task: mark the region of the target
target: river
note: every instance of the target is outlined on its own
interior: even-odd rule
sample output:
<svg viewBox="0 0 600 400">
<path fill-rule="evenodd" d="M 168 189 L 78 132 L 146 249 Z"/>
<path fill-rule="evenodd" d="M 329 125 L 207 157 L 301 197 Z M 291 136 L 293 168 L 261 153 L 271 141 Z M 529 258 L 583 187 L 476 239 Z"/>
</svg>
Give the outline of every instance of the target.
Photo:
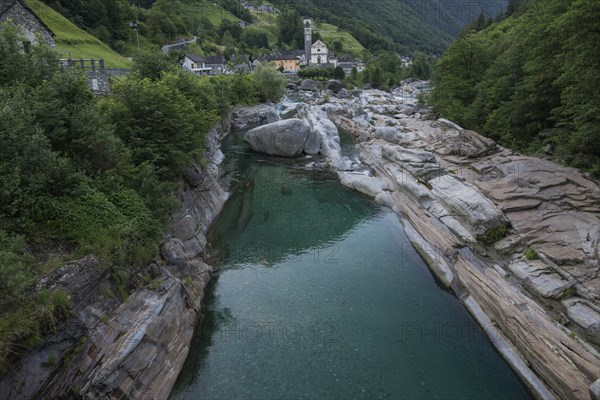
<svg viewBox="0 0 600 400">
<path fill-rule="evenodd" d="M 438 284 L 410 244 L 395 213 L 341 186 L 334 174 L 300 168 L 311 160 L 292 161 L 253 153 L 243 141 L 243 131 L 230 133 L 222 144 L 225 155 L 223 184 L 233 193 L 210 233 L 214 264 L 219 270 L 209 285 L 205 299 L 206 315 L 192 345 L 192 349 L 172 395 L 173 399 L 523 399 L 531 397 L 514 373 L 495 350 L 483 332 L 457 298 Z M 347 151 L 352 145 L 346 139 L 343 144 Z"/>
</svg>

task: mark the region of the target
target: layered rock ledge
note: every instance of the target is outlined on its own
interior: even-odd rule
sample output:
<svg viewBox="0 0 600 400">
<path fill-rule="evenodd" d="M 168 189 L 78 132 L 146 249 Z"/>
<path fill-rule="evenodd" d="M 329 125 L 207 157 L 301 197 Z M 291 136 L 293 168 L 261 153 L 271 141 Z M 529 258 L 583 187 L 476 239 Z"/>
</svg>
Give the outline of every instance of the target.
<svg viewBox="0 0 600 400">
<path fill-rule="evenodd" d="M 598 183 L 578 170 L 564 167 L 547 160 L 521 155 L 498 145 L 493 141 L 444 119 L 439 119 L 427 108 L 417 104 L 415 93 L 404 88 L 391 93 L 368 89 L 355 98 L 331 97 L 328 104 L 314 107 L 328 113 L 329 119 L 355 137 L 361 161 L 368 171 L 337 171 L 342 184 L 366 194 L 397 212 L 411 241 L 441 282 L 455 292 L 486 331 L 497 348 L 538 398 L 596 399 L 600 377 L 600 277 L 598 248 L 600 243 L 600 188 Z"/>
</svg>

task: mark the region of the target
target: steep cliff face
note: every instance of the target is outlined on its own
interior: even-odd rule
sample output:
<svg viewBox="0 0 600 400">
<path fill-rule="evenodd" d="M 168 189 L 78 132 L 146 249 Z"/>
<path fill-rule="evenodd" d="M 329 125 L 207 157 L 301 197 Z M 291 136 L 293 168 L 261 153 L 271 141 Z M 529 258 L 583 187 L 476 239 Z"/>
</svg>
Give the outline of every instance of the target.
<svg viewBox="0 0 600 400">
<path fill-rule="evenodd" d="M 191 339 L 200 314 L 204 289 L 210 278 L 213 269 L 202 260 L 206 243 L 206 231 L 225 203 L 227 195 L 219 185 L 219 165 L 224 157 L 219 148 L 221 140 L 228 132 L 231 125 L 231 115 L 227 115 L 210 133 L 206 164 L 195 163 L 186 173 L 178 195 L 182 205 L 172 217 L 172 226 L 162 246 L 161 259 L 139 271 L 128 271 L 135 291 L 122 303 L 113 295 L 117 290 L 109 272 L 91 256 L 58 269 L 40 283 L 40 287 L 65 289 L 71 296 L 73 307 L 72 317 L 55 334 L 45 338 L 42 345 L 24 354 L 14 374 L 7 375 L 0 383 L 0 393 L 10 399 L 47 398 L 100 398 L 163 399 L 168 397 L 187 356 Z M 152 282 L 143 281 L 142 276 L 151 276 Z"/>
</svg>

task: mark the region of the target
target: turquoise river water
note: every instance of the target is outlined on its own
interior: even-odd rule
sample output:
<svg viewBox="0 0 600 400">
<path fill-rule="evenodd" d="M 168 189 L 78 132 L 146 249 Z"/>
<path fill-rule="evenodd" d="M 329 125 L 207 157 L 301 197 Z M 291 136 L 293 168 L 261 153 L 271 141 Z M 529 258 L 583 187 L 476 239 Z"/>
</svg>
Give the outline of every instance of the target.
<svg viewBox="0 0 600 400">
<path fill-rule="evenodd" d="M 172 395 L 173 399 L 523 399 L 531 398 L 522 384 L 457 298 L 438 284 L 410 244 L 397 217 L 392 211 L 379 207 L 368 199 L 341 186 L 334 175 L 321 171 L 308 171 L 298 168 L 311 160 L 291 161 L 253 153 L 242 140 L 244 131 L 230 133 L 223 143 L 226 174 L 222 181 L 233 194 L 210 233 L 214 265 L 220 269 L 208 286 L 206 298 L 206 315 L 193 343 L 188 359 Z M 349 152 L 353 145 L 346 139 L 343 143 Z"/>
</svg>

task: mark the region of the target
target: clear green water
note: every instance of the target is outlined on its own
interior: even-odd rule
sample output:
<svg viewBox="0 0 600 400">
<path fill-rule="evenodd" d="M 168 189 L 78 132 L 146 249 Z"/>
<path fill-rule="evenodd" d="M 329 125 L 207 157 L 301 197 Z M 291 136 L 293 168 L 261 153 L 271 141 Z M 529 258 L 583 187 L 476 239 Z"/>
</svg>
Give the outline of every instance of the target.
<svg viewBox="0 0 600 400">
<path fill-rule="evenodd" d="M 224 142 L 227 170 L 231 171 L 224 180 L 234 193 L 211 233 L 216 263 L 221 269 L 209 286 L 206 299 L 207 314 L 194 342 L 187 362 L 172 395 L 173 399 L 520 399 L 530 397 L 513 372 L 497 353 L 458 299 L 438 285 L 409 243 L 395 214 L 342 187 L 332 174 L 297 170 L 298 163 L 251 153 L 241 139 L 243 133 L 233 133 Z"/>
</svg>

